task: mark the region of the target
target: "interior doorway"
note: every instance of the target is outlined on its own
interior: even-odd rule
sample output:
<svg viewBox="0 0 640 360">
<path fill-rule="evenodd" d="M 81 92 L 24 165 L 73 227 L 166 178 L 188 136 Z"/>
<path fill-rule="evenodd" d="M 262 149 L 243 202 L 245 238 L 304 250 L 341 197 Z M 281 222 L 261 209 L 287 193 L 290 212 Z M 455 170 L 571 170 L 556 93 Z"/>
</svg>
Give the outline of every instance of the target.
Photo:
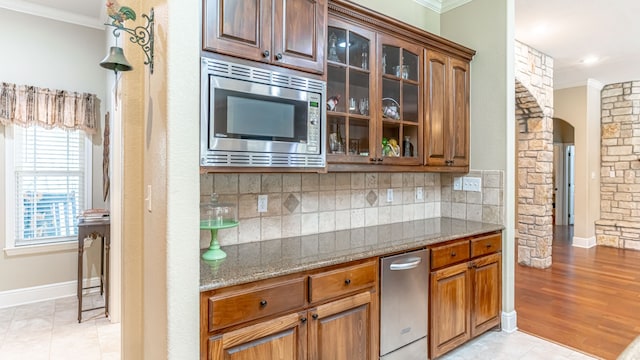
<svg viewBox="0 0 640 360">
<path fill-rule="evenodd" d="M 554 225 L 573 225 L 574 221 L 574 169 L 575 147 L 573 144 L 554 143 L 554 168 L 553 217 L 553 221 Z"/>
<path fill-rule="evenodd" d="M 567 122 L 558 118 L 554 118 L 553 136 L 554 140 L 553 149 L 553 181 L 554 185 L 553 198 L 553 223 L 556 225 L 574 225 L 574 211 L 575 163 L 574 128 Z"/>
</svg>

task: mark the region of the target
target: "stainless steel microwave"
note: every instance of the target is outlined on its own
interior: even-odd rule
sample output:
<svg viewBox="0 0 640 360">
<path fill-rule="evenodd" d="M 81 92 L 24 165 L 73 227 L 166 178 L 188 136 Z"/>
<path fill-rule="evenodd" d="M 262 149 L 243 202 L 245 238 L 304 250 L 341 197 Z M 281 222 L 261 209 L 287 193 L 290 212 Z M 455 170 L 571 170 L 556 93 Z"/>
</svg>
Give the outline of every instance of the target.
<svg viewBox="0 0 640 360">
<path fill-rule="evenodd" d="M 202 57 L 201 62 L 201 117 L 200 166 L 279 167 L 325 167 L 326 111 L 324 107 L 326 94 L 326 83 L 318 80 L 285 74 L 235 63 Z"/>
</svg>

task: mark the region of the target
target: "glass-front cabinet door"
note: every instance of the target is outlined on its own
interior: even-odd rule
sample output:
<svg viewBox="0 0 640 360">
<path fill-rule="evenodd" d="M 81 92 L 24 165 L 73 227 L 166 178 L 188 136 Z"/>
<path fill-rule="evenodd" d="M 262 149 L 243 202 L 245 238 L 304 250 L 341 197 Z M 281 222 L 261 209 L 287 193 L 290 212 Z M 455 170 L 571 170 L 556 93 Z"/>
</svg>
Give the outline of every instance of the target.
<svg viewBox="0 0 640 360">
<path fill-rule="evenodd" d="M 402 165 L 418 165 L 423 163 L 423 112 L 421 99 L 422 95 L 423 61 L 423 50 L 420 46 L 382 35 L 378 35 L 378 60 L 380 64 L 380 70 L 378 76 L 378 103 L 380 107 L 380 113 L 378 119 L 379 129 L 375 152 L 384 164 L 390 163 Z"/>
<path fill-rule="evenodd" d="M 327 158 L 330 163 L 371 163 L 377 144 L 375 137 L 375 123 L 376 119 L 372 117 L 378 105 L 372 100 L 375 81 L 375 33 L 355 26 L 337 19 L 330 18 L 327 35 L 327 150 Z"/>
</svg>

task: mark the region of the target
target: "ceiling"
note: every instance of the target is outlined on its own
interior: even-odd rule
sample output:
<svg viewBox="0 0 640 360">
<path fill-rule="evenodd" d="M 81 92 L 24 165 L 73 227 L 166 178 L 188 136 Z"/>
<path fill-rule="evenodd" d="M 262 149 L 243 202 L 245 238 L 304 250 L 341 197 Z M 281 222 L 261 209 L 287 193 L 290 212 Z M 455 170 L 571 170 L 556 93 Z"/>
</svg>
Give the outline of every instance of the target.
<svg viewBox="0 0 640 360">
<path fill-rule="evenodd" d="M 621 81 L 640 80 L 640 22 L 637 18 L 640 13 L 640 0 L 515 0 L 515 35 L 516 39 L 554 58 L 554 88 L 562 88 L 585 85 L 588 79 L 596 80 L 604 85 Z M 105 0 L 0 0 L 0 7 L 87 26 L 103 30 L 106 19 Z M 414 0 L 439 13 L 447 11 L 472 0 Z M 581 62 L 588 56 L 598 57 L 598 62 L 588 65 Z"/>
<path fill-rule="evenodd" d="M 636 0 L 515 0 L 515 35 L 516 39 L 554 58 L 554 89 L 585 85 L 588 79 L 596 80 L 603 85 L 620 82 L 640 79 L 640 1 Z M 589 56 L 598 57 L 598 62 L 589 65 L 581 62 Z"/>
</svg>

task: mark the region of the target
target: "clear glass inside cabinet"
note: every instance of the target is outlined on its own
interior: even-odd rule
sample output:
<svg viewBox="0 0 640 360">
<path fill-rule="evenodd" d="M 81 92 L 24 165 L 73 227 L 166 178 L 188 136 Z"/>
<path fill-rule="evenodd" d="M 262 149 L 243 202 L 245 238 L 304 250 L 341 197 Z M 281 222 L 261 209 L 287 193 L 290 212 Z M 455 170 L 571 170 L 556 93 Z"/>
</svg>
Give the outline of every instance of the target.
<svg viewBox="0 0 640 360">
<path fill-rule="evenodd" d="M 372 122 L 370 116 L 371 68 L 371 39 L 354 31 L 330 25 L 328 29 L 327 104 L 328 142 L 327 147 L 330 160 L 351 162 L 368 161 L 370 142 L 369 138 L 371 131 Z"/>
</svg>

